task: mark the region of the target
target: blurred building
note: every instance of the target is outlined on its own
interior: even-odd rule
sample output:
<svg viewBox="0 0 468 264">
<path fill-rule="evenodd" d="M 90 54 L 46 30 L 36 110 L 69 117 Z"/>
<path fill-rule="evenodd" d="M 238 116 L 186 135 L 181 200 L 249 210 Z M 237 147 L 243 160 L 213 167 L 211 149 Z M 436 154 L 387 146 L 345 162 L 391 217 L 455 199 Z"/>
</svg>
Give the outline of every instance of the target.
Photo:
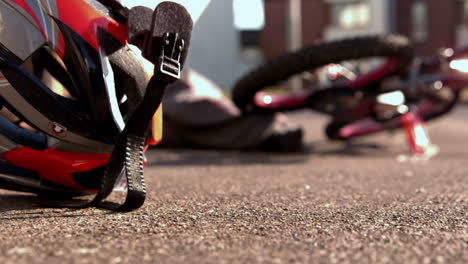
<svg viewBox="0 0 468 264">
<path fill-rule="evenodd" d="M 260 34 L 258 33 L 264 26 L 264 17 L 263 0 L 211 0 L 211 2 L 198 20 L 194 28 L 188 61 L 188 65 L 217 83 L 223 90 L 229 90 L 237 79 L 252 68 L 260 63 L 263 59 L 260 49 Z"/>
<path fill-rule="evenodd" d="M 287 52 L 291 43 L 291 15 L 288 5 L 289 1 L 298 1 L 300 5 L 299 38 L 299 46 L 308 45 L 322 41 L 359 35 L 397 33 L 407 35 L 413 42 L 419 54 L 432 55 L 439 47 L 455 47 L 468 44 L 468 0 L 212 0 L 195 26 L 188 65 L 215 81 L 225 90 L 229 90 L 238 78 L 264 60 Z"/>
<path fill-rule="evenodd" d="M 302 44 L 307 45 L 321 41 L 345 37 L 368 34 L 383 34 L 397 32 L 408 36 L 413 42 L 418 52 L 425 55 L 433 54 L 439 47 L 454 47 L 468 44 L 468 0 L 301 0 L 302 32 Z M 261 33 L 261 50 L 265 57 L 271 57 L 279 55 L 287 51 L 287 42 L 286 38 L 288 30 L 288 0 L 265 0 L 265 25 Z"/>
</svg>

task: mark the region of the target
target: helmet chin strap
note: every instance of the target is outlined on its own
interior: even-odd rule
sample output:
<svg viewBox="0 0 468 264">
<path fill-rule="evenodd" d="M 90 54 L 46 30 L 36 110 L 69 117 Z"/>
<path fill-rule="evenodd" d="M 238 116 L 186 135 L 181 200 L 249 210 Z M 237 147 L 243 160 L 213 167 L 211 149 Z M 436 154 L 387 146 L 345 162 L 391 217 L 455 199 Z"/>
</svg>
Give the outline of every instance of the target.
<svg viewBox="0 0 468 264">
<path fill-rule="evenodd" d="M 101 185 L 98 193 L 90 204 L 96 206 L 103 207 L 109 209 L 123 211 L 129 211 L 140 207 L 144 202 L 146 195 L 146 188 L 143 175 L 143 152 L 147 136 L 148 129 L 153 116 L 157 109 L 160 105 L 165 91 L 168 85 L 179 79 L 181 70 L 180 59 L 185 44 L 183 39 L 179 38 L 179 34 L 175 33 L 165 33 L 162 39 L 162 53 L 155 65 L 155 70 L 154 75 L 150 80 L 141 103 L 130 117 L 124 129 L 120 135 L 117 141 L 101 180 Z M 102 202 L 112 191 L 115 184 L 122 170 L 127 180 L 128 193 L 125 202 L 121 205 L 116 204 L 109 202 Z"/>
<path fill-rule="evenodd" d="M 113 210 L 128 211 L 139 208 L 143 204 L 146 197 L 146 187 L 143 175 L 143 152 L 145 145 L 149 126 L 153 116 L 160 105 L 167 86 L 180 78 L 181 70 L 184 63 L 192 29 L 193 23 L 186 9 L 177 3 L 165 2 L 158 5 L 154 12 L 149 12 L 150 9 L 137 7 L 129 11 L 127 23 L 127 31 L 129 42 L 139 47 L 142 51 L 142 55 L 155 65 L 154 74 L 148 84 L 142 100 L 128 120 L 124 129 L 118 138 L 101 180 L 101 185 L 96 196 L 88 205 L 102 207 Z M 128 190 L 126 199 L 122 205 L 102 201 L 110 195 L 121 172 L 126 176 Z"/>
</svg>

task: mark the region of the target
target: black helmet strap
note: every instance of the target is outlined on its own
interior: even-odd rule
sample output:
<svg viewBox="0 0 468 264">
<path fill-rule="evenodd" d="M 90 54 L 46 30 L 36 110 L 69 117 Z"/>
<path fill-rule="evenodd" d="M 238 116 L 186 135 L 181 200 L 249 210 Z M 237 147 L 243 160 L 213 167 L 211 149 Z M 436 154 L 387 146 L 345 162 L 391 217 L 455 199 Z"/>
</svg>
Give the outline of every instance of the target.
<svg viewBox="0 0 468 264">
<path fill-rule="evenodd" d="M 146 188 L 143 176 L 143 152 L 147 136 L 148 128 L 154 114 L 161 103 L 165 91 L 168 85 L 179 79 L 181 66 L 179 62 L 180 60 L 180 54 L 184 48 L 184 41 L 180 39 L 177 33 L 166 33 L 163 38 L 162 53 L 155 67 L 154 75 L 149 82 L 145 94 L 141 103 L 130 117 L 124 129 L 117 140 L 116 144 L 104 173 L 99 192 L 90 204 L 114 210 L 125 211 L 129 211 L 140 207 L 144 202 L 146 195 Z M 121 205 L 102 202 L 111 192 L 122 170 L 127 179 L 128 192 L 125 202 Z"/>
</svg>

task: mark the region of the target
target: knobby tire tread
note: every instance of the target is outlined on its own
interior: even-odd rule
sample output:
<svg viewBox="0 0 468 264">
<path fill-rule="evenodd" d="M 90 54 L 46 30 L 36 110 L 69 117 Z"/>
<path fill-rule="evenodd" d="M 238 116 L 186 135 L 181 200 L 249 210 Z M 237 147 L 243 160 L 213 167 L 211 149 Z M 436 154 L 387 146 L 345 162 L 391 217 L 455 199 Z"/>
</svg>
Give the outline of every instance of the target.
<svg viewBox="0 0 468 264">
<path fill-rule="evenodd" d="M 332 63 L 338 63 L 342 61 L 370 57 L 393 57 L 398 59 L 400 68 L 408 64 L 413 60 L 414 53 L 409 41 L 405 36 L 395 35 L 357 37 L 309 46 L 295 52 L 289 53 L 271 60 L 266 63 L 261 65 L 237 81 L 232 90 L 232 100 L 241 110 L 246 111 L 252 99 L 257 92 L 265 88 L 286 80 L 295 75 L 307 71 Z"/>
</svg>

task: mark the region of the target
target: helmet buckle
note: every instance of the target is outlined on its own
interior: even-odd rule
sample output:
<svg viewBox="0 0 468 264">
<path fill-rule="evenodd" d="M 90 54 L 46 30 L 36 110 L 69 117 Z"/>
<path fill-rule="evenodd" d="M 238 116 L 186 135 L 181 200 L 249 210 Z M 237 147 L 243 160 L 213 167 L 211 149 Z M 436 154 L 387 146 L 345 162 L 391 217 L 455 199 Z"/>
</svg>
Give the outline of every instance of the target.
<svg viewBox="0 0 468 264">
<path fill-rule="evenodd" d="M 176 79 L 180 79 L 181 69 L 181 65 L 180 61 L 181 57 L 185 44 L 184 40 L 180 38 L 178 33 L 172 33 L 166 32 L 163 36 L 161 57 L 160 58 L 160 65 L 159 69 L 161 73 L 165 75 Z"/>
</svg>

